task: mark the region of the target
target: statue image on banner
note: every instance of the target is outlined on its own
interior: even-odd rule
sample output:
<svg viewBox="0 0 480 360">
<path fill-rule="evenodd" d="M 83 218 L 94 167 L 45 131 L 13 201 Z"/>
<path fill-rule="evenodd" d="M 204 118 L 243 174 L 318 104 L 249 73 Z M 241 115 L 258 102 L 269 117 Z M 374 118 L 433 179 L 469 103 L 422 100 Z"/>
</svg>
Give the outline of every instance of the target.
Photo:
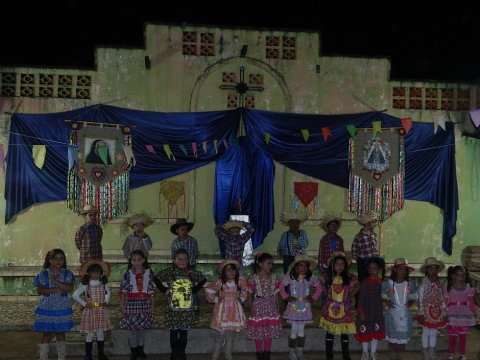
<svg viewBox="0 0 480 360">
<path fill-rule="evenodd" d="M 85 163 L 92 164 L 103 164 L 107 166 L 112 165 L 112 158 L 114 158 L 114 153 L 115 143 L 113 140 L 103 139 L 97 139 L 85 138 L 85 149 L 90 149 L 88 153 L 86 154 Z"/>
</svg>

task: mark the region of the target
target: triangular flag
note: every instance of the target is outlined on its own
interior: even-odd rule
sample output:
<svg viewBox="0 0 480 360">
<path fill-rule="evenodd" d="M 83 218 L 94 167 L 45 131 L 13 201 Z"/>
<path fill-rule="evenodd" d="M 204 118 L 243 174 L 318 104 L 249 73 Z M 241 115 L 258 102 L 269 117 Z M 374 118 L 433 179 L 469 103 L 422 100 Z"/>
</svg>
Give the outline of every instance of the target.
<svg viewBox="0 0 480 360">
<path fill-rule="evenodd" d="M 193 153 L 195 158 L 198 158 L 198 154 L 197 145 L 195 142 L 191 144 Z"/>
<path fill-rule="evenodd" d="M 473 123 L 474 123 L 475 127 L 479 127 L 480 125 L 480 109 L 478 109 L 476 110 L 470 111 L 469 114 Z"/>
<path fill-rule="evenodd" d="M 179 147 L 181 151 L 182 151 L 185 156 L 188 156 L 188 153 L 186 147 L 182 144 L 180 144 Z"/>
<path fill-rule="evenodd" d="M 3 173 L 5 173 L 5 167 L 4 152 L 4 148 L 3 144 L 0 144 L 0 167 Z"/>
<path fill-rule="evenodd" d="M 301 133 L 303 138 L 305 142 L 307 142 L 309 138 L 309 130 L 307 129 L 301 129 Z"/>
<path fill-rule="evenodd" d="M 136 160 L 133 153 L 132 146 L 130 145 L 124 145 L 123 147 L 124 153 L 126 160 L 127 164 L 134 166 L 136 165 Z"/>
<path fill-rule="evenodd" d="M 438 130 L 438 127 L 441 127 L 445 132 L 446 128 L 446 118 L 445 114 L 441 113 L 437 113 L 434 117 L 434 133 L 436 134 Z"/>
<path fill-rule="evenodd" d="M 264 136 L 265 142 L 268 146 L 270 139 L 270 133 L 265 133 Z"/>
<path fill-rule="evenodd" d="M 32 154 L 35 165 L 39 168 L 42 169 L 44 164 L 46 153 L 46 149 L 45 145 L 33 145 L 32 150 Z"/>
<path fill-rule="evenodd" d="M 327 142 L 328 138 L 332 137 L 331 131 L 329 127 L 322 127 L 321 129 L 323 136 L 325 142 L 326 140 Z"/>
<path fill-rule="evenodd" d="M 68 150 L 68 170 L 72 169 L 78 158 L 78 155 L 79 147 L 75 145 L 69 145 Z"/>
<path fill-rule="evenodd" d="M 356 134 L 356 126 L 353 124 L 349 124 L 346 126 L 347 132 L 351 135 L 349 136 L 354 137 Z"/>
<path fill-rule="evenodd" d="M 401 120 L 402 126 L 405 131 L 406 135 L 411 130 L 412 126 L 412 122 L 411 118 L 402 118 Z"/>
<path fill-rule="evenodd" d="M 167 144 L 163 144 L 163 148 L 167 156 L 171 161 L 172 157 L 174 161 L 176 161 L 175 157 L 172 152 L 169 145 Z"/>
<path fill-rule="evenodd" d="M 207 154 L 207 145 L 208 145 L 207 141 L 204 141 L 202 145 L 203 146 L 204 154 Z"/>
<path fill-rule="evenodd" d="M 98 147 L 97 150 L 98 154 L 100 158 L 106 167 L 108 164 L 107 156 L 108 152 L 108 148 L 106 147 Z"/>
<path fill-rule="evenodd" d="M 223 143 L 226 149 L 228 149 L 228 144 L 226 140 L 227 139 L 223 139 Z"/>
<path fill-rule="evenodd" d="M 377 133 L 381 135 L 382 133 L 382 126 L 381 121 L 376 121 L 372 122 L 372 135 L 374 138 L 377 134 Z"/>
<path fill-rule="evenodd" d="M 214 142 L 214 145 L 215 153 L 218 154 L 217 144 L 218 140 L 214 140 L 213 144 Z"/>
<path fill-rule="evenodd" d="M 145 145 L 146 148 L 148 152 L 152 153 L 152 154 L 156 155 L 156 153 L 152 145 Z"/>
</svg>

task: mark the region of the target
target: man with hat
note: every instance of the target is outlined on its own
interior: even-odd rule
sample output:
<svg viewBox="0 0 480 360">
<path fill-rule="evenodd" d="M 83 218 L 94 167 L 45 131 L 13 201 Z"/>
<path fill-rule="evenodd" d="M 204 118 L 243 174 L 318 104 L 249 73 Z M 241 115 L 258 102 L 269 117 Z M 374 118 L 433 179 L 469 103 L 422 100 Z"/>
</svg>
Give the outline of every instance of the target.
<svg viewBox="0 0 480 360">
<path fill-rule="evenodd" d="M 143 252 L 144 256 L 148 258 L 149 252 L 152 247 L 152 241 L 147 233 L 143 230 L 154 222 L 147 214 L 139 213 L 141 214 L 135 214 L 126 219 L 125 224 L 133 229 L 133 234 L 129 235 L 126 239 L 123 245 L 122 249 L 124 253 L 125 258 L 128 259 L 132 251 L 136 250 L 140 250 Z"/>
<path fill-rule="evenodd" d="M 341 224 L 341 218 L 338 216 L 330 214 L 326 214 L 322 219 L 320 226 L 326 233 L 320 240 L 319 244 L 318 259 L 318 266 L 321 271 L 325 271 L 328 265 L 326 264 L 335 251 L 344 252 L 344 243 L 342 238 L 337 233 Z"/>
<path fill-rule="evenodd" d="M 377 238 L 376 234 L 373 230 L 378 221 L 376 215 L 372 213 L 368 213 L 357 218 L 357 221 L 362 227 L 358 233 L 354 237 L 351 248 L 352 256 L 356 261 L 358 280 L 360 282 L 368 276 L 366 265 L 369 259 L 375 256 L 379 256 L 379 252 L 377 248 Z"/>
<path fill-rule="evenodd" d="M 280 219 L 283 224 L 289 226 L 289 230 L 282 233 L 277 249 L 277 253 L 281 256 L 283 256 L 283 267 L 285 275 L 288 272 L 290 264 L 294 261 L 296 256 L 303 254 L 308 246 L 309 242 L 306 232 L 302 229 L 300 229 L 300 225 L 305 219 L 305 217 L 297 211 L 290 209 L 280 214 Z"/>
<path fill-rule="evenodd" d="M 216 235 L 224 245 L 224 258 L 236 260 L 241 264 L 245 245 L 255 231 L 251 224 L 243 221 L 230 220 L 223 224 L 217 224 L 214 231 Z M 242 227 L 246 231 L 241 234 Z M 240 271 L 242 271 L 241 267 Z"/>
<path fill-rule="evenodd" d="M 97 223 L 97 209 L 91 205 L 86 205 L 79 213 L 84 216 L 85 224 L 79 227 L 75 235 L 75 245 L 80 252 L 79 261 L 81 266 L 88 260 L 92 259 L 103 260 L 103 255 L 101 242 L 103 235 L 103 230 Z"/>
</svg>

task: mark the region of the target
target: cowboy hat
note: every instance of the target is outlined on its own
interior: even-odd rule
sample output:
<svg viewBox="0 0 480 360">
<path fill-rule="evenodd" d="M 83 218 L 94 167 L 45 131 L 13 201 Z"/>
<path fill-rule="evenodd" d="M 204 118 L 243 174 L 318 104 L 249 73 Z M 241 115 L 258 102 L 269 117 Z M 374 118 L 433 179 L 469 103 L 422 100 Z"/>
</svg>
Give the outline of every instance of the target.
<svg viewBox="0 0 480 360">
<path fill-rule="evenodd" d="M 356 219 L 359 224 L 361 225 L 365 225 L 370 222 L 379 220 L 378 219 L 378 215 L 372 212 L 369 212 L 362 215 L 361 215 Z"/>
<path fill-rule="evenodd" d="M 242 229 L 243 227 L 243 223 L 239 221 L 233 220 L 228 220 L 223 226 L 224 229 L 228 231 L 229 229 L 234 228 L 238 228 Z"/>
<path fill-rule="evenodd" d="M 328 230 L 328 226 L 330 222 L 337 221 L 339 228 L 341 225 L 342 220 L 340 216 L 335 215 L 331 214 L 327 214 L 321 219 L 320 226 L 320 227 L 326 231 Z"/>
<path fill-rule="evenodd" d="M 190 222 L 186 222 L 188 221 L 184 218 L 179 218 L 175 221 L 177 222 L 171 226 L 170 229 L 170 230 L 173 234 L 178 235 L 178 228 L 181 226 L 187 226 L 187 232 L 191 231 L 194 225 L 194 223 Z"/>
<path fill-rule="evenodd" d="M 445 264 L 441 261 L 437 259 L 434 257 L 428 257 L 430 258 L 426 258 L 420 269 L 421 273 L 425 273 L 427 267 L 432 266 L 438 266 L 439 270 L 439 272 L 443 270 L 445 268 Z"/>
<path fill-rule="evenodd" d="M 146 227 L 150 225 L 154 222 L 148 215 L 141 213 L 137 214 L 135 214 L 126 219 L 125 221 L 128 226 L 132 227 L 132 229 L 135 224 L 141 223 Z"/>
<path fill-rule="evenodd" d="M 84 207 L 80 212 L 81 215 L 84 215 L 90 213 L 96 213 L 99 211 L 92 205 L 88 204 L 84 206 Z"/>
<path fill-rule="evenodd" d="M 297 220 L 301 222 L 301 223 L 305 221 L 305 217 L 301 212 L 291 209 L 285 211 L 280 215 L 280 219 L 281 221 L 284 225 L 288 225 L 289 221 L 293 220 Z"/>
<path fill-rule="evenodd" d="M 107 278 L 109 274 L 111 269 L 109 264 L 102 260 L 96 259 L 90 259 L 92 260 L 88 260 L 85 264 L 84 263 L 80 270 L 80 276 L 82 276 L 82 277 L 87 274 L 87 272 L 88 268 L 92 265 L 98 265 L 102 268 L 103 272 L 103 276 L 107 276 Z"/>
<path fill-rule="evenodd" d="M 218 273 L 222 273 L 223 269 L 228 265 L 235 265 L 238 271 L 240 268 L 240 264 L 237 260 L 231 259 L 227 259 L 225 260 L 224 260 L 218 264 Z"/>
<path fill-rule="evenodd" d="M 317 263 L 316 261 L 309 257 L 305 255 L 298 255 L 294 258 L 296 259 L 291 263 L 289 267 L 289 271 L 290 271 L 295 268 L 296 264 L 297 264 L 300 262 L 307 262 L 309 265 L 310 269 L 312 269 L 316 267 Z"/>
<path fill-rule="evenodd" d="M 396 268 L 403 267 L 407 267 L 410 272 L 414 271 L 414 268 L 408 265 L 408 261 L 404 258 L 397 258 L 394 260 L 394 264 L 389 268 L 392 270 Z"/>
<path fill-rule="evenodd" d="M 350 266 L 352 262 L 351 259 L 348 258 L 344 252 L 340 251 L 334 251 L 330 257 L 327 261 L 327 266 L 330 267 L 332 262 L 334 258 L 338 257 L 342 257 L 346 260 L 347 264 L 347 266 Z"/>
</svg>

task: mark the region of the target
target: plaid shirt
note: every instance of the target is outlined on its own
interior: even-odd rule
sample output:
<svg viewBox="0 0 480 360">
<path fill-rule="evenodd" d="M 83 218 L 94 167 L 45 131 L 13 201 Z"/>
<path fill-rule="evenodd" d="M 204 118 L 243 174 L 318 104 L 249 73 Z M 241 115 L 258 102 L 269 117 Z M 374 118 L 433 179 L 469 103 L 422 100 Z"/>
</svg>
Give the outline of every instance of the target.
<svg viewBox="0 0 480 360">
<path fill-rule="evenodd" d="M 298 237 L 295 242 L 295 236 L 289 231 L 285 231 L 281 236 L 277 249 L 277 251 L 283 255 L 291 256 L 295 256 L 303 253 L 308 246 L 309 242 L 307 234 L 304 230 L 300 229 Z"/>
<path fill-rule="evenodd" d="M 224 242 L 225 258 L 228 259 L 233 259 L 238 261 L 242 263 L 243 252 L 244 250 L 245 244 L 250 238 L 254 231 L 254 228 L 248 223 L 242 222 L 244 227 L 246 231 L 242 234 L 237 236 L 232 236 L 228 231 L 224 229 L 222 224 L 218 224 L 215 228 L 215 234 L 220 240 Z"/>
<path fill-rule="evenodd" d="M 177 250 L 182 248 L 186 250 L 188 254 L 189 260 L 189 266 L 193 268 L 196 264 L 197 257 L 199 253 L 197 240 L 187 234 L 187 238 L 184 240 L 180 240 L 178 237 L 173 240 L 171 244 L 171 256 L 173 260 L 174 254 Z"/>
<path fill-rule="evenodd" d="M 377 241 L 375 232 L 371 231 L 370 234 L 364 233 L 362 229 L 355 237 L 352 243 L 352 257 L 356 259 L 368 258 L 374 256 L 379 256 L 379 253 L 377 249 Z"/>
<path fill-rule="evenodd" d="M 80 256 L 79 260 L 81 264 L 85 263 L 87 259 L 103 259 L 103 256 L 101 242 L 103 234 L 103 231 L 101 227 L 97 225 L 83 224 L 77 231 L 75 237 L 75 243 L 77 248 L 80 252 Z"/>
<path fill-rule="evenodd" d="M 343 240 L 336 232 L 331 234 L 325 234 L 320 240 L 318 256 L 318 265 L 322 267 L 327 267 L 327 261 L 332 255 L 334 251 L 339 251 L 344 252 L 344 247 Z"/>
</svg>

